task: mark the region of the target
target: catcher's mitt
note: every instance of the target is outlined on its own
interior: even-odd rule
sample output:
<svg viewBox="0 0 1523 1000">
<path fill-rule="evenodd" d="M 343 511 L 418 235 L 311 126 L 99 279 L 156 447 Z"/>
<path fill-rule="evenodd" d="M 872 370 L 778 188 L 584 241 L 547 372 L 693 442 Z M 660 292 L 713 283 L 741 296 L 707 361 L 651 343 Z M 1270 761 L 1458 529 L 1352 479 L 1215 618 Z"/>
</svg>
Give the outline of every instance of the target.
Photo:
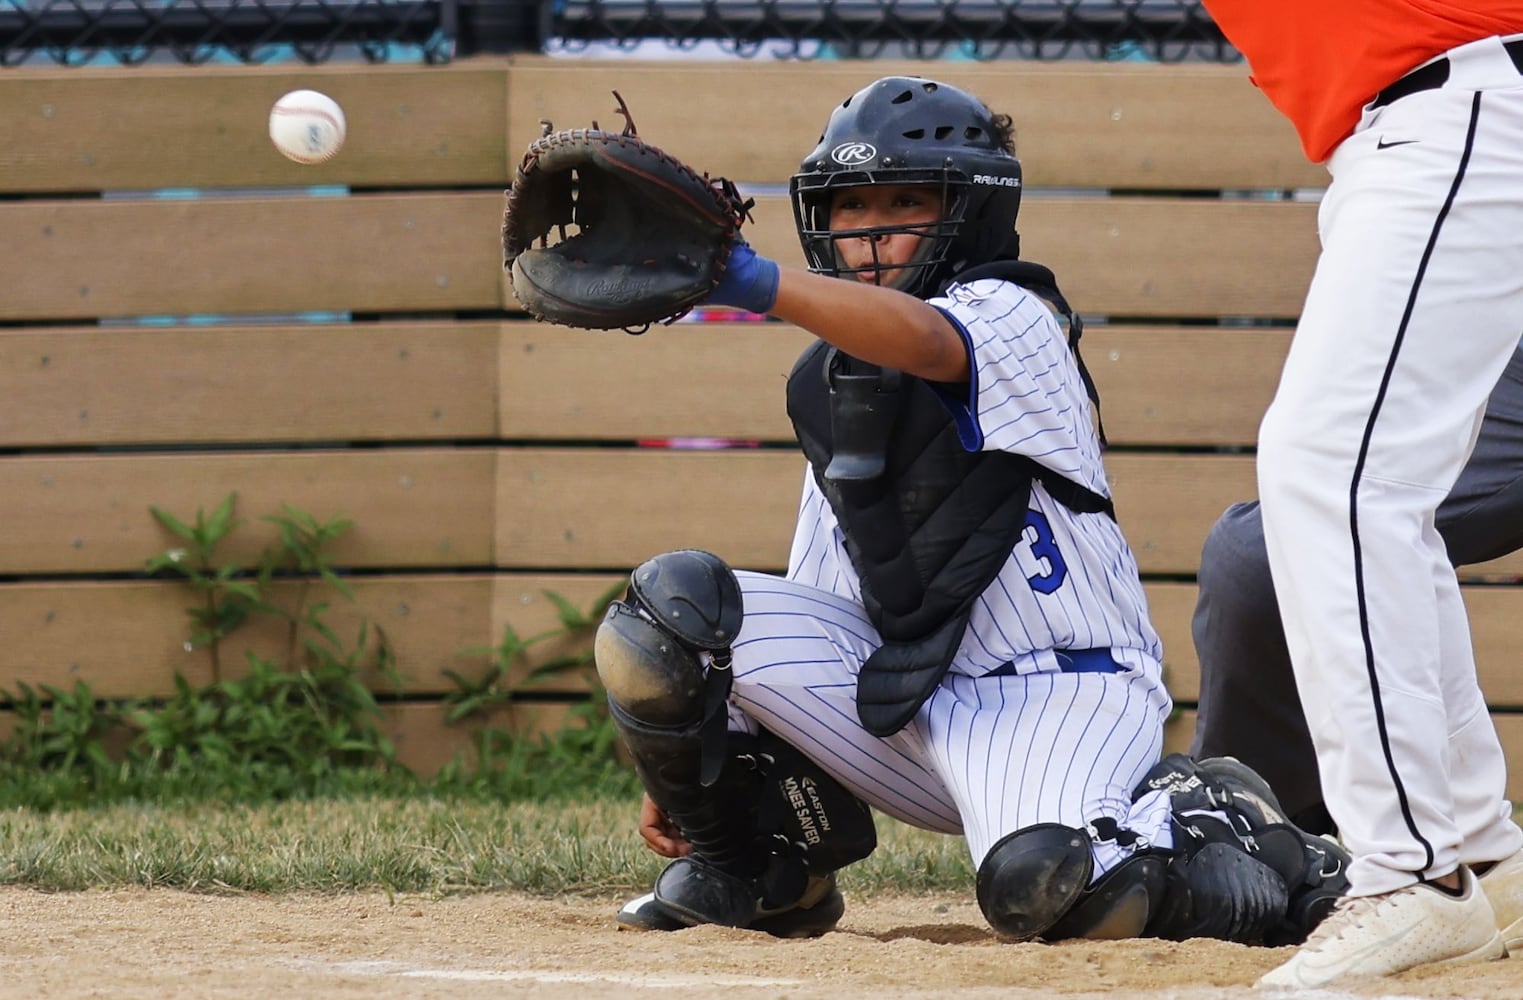
<svg viewBox="0 0 1523 1000">
<path fill-rule="evenodd" d="M 716 286 L 751 205 L 728 180 L 703 175 L 639 138 L 622 98 L 613 93 L 626 124 L 621 133 L 597 128 L 555 131 L 544 121 L 545 134 L 529 146 L 509 191 L 503 229 L 505 265 L 510 271 L 515 295 L 526 310 L 538 319 L 577 327 L 641 332 L 653 323 L 674 321 L 704 299 Z"/>
</svg>

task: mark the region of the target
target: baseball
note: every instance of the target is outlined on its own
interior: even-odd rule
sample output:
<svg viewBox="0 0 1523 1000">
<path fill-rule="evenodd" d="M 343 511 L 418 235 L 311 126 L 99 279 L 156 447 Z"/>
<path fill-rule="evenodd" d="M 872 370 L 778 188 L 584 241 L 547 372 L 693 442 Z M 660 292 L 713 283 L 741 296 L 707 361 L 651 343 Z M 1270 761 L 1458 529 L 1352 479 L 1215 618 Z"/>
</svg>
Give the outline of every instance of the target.
<svg viewBox="0 0 1523 1000">
<path fill-rule="evenodd" d="M 320 164 L 332 158 L 340 150 L 346 135 L 345 115 L 339 105 L 329 97 L 316 91 L 303 89 L 290 92 L 279 98 L 271 109 L 269 120 L 269 133 L 274 146 L 288 158 L 301 164 Z"/>
</svg>

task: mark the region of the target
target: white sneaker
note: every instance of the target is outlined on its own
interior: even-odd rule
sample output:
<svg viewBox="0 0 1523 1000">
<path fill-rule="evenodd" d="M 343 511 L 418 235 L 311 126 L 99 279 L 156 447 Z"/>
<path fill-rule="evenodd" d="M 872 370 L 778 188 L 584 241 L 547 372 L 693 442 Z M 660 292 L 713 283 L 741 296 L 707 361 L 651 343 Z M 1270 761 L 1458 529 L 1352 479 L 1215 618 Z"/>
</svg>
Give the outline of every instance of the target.
<svg viewBox="0 0 1523 1000">
<path fill-rule="evenodd" d="M 1346 977 L 1387 975 L 1426 964 L 1474 962 L 1505 957 L 1506 949 L 1491 906 L 1470 869 L 1460 866 L 1463 894 L 1455 898 L 1430 885 L 1418 884 L 1378 896 L 1344 897 L 1290 960 L 1261 977 L 1259 985 L 1306 988 L 1320 987 Z"/>
<path fill-rule="evenodd" d="M 1491 904 L 1495 913 L 1496 921 L 1509 951 L 1523 955 L 1523 849 L 1498 862 L 1478 879 L 1478 883 Z"/>
</svg>

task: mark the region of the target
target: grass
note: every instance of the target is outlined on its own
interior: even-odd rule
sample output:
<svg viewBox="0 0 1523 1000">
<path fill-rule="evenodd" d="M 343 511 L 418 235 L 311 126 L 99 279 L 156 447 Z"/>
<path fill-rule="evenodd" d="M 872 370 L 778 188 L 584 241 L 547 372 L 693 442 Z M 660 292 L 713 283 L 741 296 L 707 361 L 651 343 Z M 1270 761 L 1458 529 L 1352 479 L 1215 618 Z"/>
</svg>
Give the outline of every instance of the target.
<svg viewBox="0 0 1523 1000">
<path fill-rule="evenodd" d="M 637 801 L 604 797 L 573 804 L 372 798 L 315 800 L 257 805 L 120 806 L 49 812 L 15 809 L 0 812 L 0 884 L 55 891 L 127 887 L 166 887 L 210 893 L 336 892 L 362 890 L 436 894 L 512 890 L 540 896 L 577 895 L 604 897 L 647 891 L 664 861 L 646 849 L 636 833 Z M 963 839 L 919 831 L 878 816 L 880 846 L 873 856 L 842 873 L 843 886 L 861 891 L 886 890 L 913 892 L 971 889 L 972 875 Z"/>
</svg>

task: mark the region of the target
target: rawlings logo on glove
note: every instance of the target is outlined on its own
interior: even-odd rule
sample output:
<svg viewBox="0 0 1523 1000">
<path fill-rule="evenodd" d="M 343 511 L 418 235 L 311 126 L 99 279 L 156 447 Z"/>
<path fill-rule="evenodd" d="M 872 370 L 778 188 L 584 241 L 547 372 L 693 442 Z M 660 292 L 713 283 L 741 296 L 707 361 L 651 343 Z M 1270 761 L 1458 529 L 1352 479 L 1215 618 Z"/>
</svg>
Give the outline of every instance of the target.
<svg viewBox="0 0 1523 1000">
<path fill-rule="evenodd" d="M 626 128 L 616 133 L 593 128 L 555 131 L 547 120 L 544 135 L 528 147 L 508 194 L 503 229 L 504 261 L 517 299 L 537 320 L 590 329 L 623 329 L 638 334 L 654 323 L 672 323 L 711 295 L 720 281 L 753 202 L 742 198 L 733 184 L 722 178 L 709 178 L 640 139 L 622 97 L 613 92 Z"/>
</svg>

